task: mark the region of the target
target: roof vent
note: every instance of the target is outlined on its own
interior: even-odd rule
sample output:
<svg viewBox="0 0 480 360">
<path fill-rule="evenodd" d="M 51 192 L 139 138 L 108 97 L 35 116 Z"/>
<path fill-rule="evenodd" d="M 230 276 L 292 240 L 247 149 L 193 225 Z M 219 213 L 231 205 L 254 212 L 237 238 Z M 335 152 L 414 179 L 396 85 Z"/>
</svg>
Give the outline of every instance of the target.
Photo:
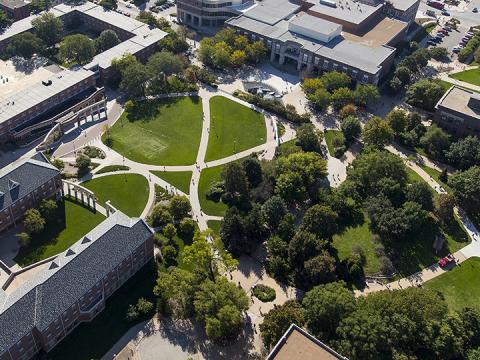
<svg viewBox="0 0 480 360">
<path fill-rule="evenodd" d="M 71 256 L 76 254 L 72 249 L 68 249 L 67 253 L 66 251 L 66 256 Z"/>
<path fill-rule="evenodd" d="M 85 236 L 82 241 L 81 244 L 83 244 L 91 242 L 91 238 L 90 240 L 89 238 Z"/>
<path fill-rule="evenodd" d="M 52 80 L 43 80 L 42 83 L 44 86 L 50 86 L 52 84 Z"/>
<path fill-rule="evenodd" d="M 336 8 L 337 6 L 336 2 L 333 0 L 320 0 L 320 4 L 321 4 L 331 7 Z"/>
<path fill-rule="evenodd" d="M 58 268 L 59 266 L 56 262 L 52 262 L 49 268 L 49 270 L 52 270 Z"/>
</svg>

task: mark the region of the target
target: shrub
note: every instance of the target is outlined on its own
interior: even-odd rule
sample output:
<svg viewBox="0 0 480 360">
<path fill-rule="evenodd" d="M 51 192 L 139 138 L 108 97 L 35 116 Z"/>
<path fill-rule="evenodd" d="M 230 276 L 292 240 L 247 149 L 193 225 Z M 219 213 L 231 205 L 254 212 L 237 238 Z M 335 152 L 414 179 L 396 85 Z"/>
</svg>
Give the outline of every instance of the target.
<svg viewBox="0 0 480 360">
<path fill-rule="evenodd" d="M 265 302 L 269 302 L 275 300 L 276 296 L 275 290 L 272 288 L 268 286 L 262 284 L 258 284 L 254 286 L 253 293 L 256 298 L 257 297 L 260 301 Z"/>
<path fill-rule="evenodd" d="M 104 159 L 105 157 L 105 153 L 104 155 L 103 151 L 96 147 L 92 146 L 85 146 L 83 150 L 83 153 L 89 157 L 92 158 L 97 158 Z"/>
<path fill-rule="evenodd" d="M 223 181 L 219 181 L 212 184 L 206 193 L 206 198 L 212 201 L 216 202 L 220 201 L 221 198 L 225 190 L 224 189 L 224 183 Z"/>
<path fill-rule="evenodd" d="M 21 247 L 23 247 L 27 246 L 30 242 L 30 236 L 29 234 L 25 232 L 20 232 L 22 233 L 18 233 L 14 236 L 16 236 L 20 243 Z"/>
<path fill-rule="evenodd" d="M 126 316 L 126 319 L 129 321 L 136 321 L 139 317 L 140 314 L 139 313 L 135 305 L 131 304 L 132 305 L 129 305 Z"/>
</svg>

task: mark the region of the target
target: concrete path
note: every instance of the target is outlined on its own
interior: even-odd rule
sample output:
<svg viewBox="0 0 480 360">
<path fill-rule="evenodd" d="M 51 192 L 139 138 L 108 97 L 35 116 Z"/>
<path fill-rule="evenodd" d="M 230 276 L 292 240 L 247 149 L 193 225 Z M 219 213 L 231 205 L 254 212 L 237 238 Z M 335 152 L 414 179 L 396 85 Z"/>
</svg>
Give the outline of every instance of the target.
<svg viewBox="0 0 480 360">
<path fill-rule="evenodd" d="M 462 81 L 449 77 L 449 74 L 445 73 L 439 73 L 438 76 L 439 79 L 452 83 L 452 85 L 456 85 L 470 89 L 480 92 L 480 86 L 479 86 Z M 451 74 L 464 71 L 465 70 L 460 70 L 462 71 L 458 71 L 450 73 Z"/>
</svg>

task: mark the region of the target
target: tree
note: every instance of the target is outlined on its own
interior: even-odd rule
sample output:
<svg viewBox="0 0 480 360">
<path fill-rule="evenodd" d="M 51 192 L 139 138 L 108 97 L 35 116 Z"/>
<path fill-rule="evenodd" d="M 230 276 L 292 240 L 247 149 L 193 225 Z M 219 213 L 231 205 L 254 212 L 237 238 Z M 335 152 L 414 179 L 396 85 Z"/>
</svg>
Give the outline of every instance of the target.
<svg viewBox="0 0 480 360">
<path fill-rule="evenodd" d="M 300 126 L 297 130 L 297 138 L 296 145 L 300 146 L 304 152 L 316 152 L 321 153 L 321 142 L 323 138 L 322 132 L 315 128 L 314 124 L 305 124 Z"/>
<path fill-rule="evenodd" d="M 58 205 L 57 205 L 56 201 L 55 201 L 51 199 L 45 199 L 41 201 L 39 209 L 41 214 L 47 221 L 51 221 L 54 220 L 57 214 Z"/>
<path fill-rule="evenodd" d="M 0 30 L 2 30 L 8 26 L 13 22 L 3 10 L 0 10 Z"/>
<path fill-rule="evenodd" d="M 185 264 L 209 276 L 211 280 L 215 279 L 218 272 L 218 267 L 220 266 L 229 270 L 230 270 L 237 266 L 237 261 L 233 259 L 229 253 L 225 251 L 218 251 L 215 245 L 215 241 L 207 242 L 207 237 L 213 239 L 215 235 L 212 231 L 207 230 L 202 232 L 198 232 L 195 234 L 191 245 L 185 246 L 183 252 L 183 260 Z"/>
<path fill-rule="evenodd" d="M 385 179 L 390 179 L 393 184 L 398 184 L 401 189 L 405 188 L 407 177 L 407 173 L 406 168 L 402 160 L 389 152 L 376 150 L 377 151 L 364 152 L 354 160 L 351 167 L 347 169 L 347 182 L 360 197 L 364 198 L 377 195 L 379 186 Z"/>
<path fill-rule="evenodd" d="M 305 309 L 308 328 L 316 337 L 324 339 L 329 339 L 335 336 L 336 330 L 341 320 L 346 317 L 354 311 L 356 307 L 355 297 L 352 291 L 347 288 L 345 282 L 341 281 L 339 282 L 316 286 L 305 294 L 302 303 Z"/>
<path fill-rule="evenodd" d="M 231 47 L 226 44 L 225 42 L 221 41 L 214 45 L 213 62 L 214 65 L 218 68 L 227 68 L 231 66 L 232 65 L 230 57 L 230 55 L 232 51 Z"/>
<path fill-rule="evenodd" d="M 32 209 L 28 209 L 25 213 L 25 216 L 23 222 L 23 224 L 27 233 L 31 234 L 33 233 L 37 233 L 43 230 L 45 226 L 46 221 L 45 220 L 41 215 L 41 214 L 37 209 L 31 208 Z"/>
<path fill-rule="evenodd" d="M 475 214 L 479 212 L 480 206 L 480 180 L 480 166 L 475 166 L 462 172 L 458 172 L 449 177 L 448 183 L 452 190 L 457 202 L 464 210 L 473 212 Z"/>
<path fill-rule="evenodd" d="M 446 152 L 445 150 L 445 155 L 448 161 L 453 164 L 460 169 L 465 170 L 471 167 L 480 165 L 480 139 L 476 136 L 468 136 L 455 142 L 451 143 L 450 148 Z"/>
<path fill-rule="evenodd" d="M 263 41 L 256 41 L 247 45 L 245 49 L 247 58 L 248 61 L 252 63 L 259 63 L 260 61 L 264 59 L 267 53 L 267 49 Z"/>
<path fill-rule="evenodd" d="M 406 198 L 408 201 L 412 201 L 420 204 L 423 209 L 429 211 L 433 210 L 433 197 L 431 189 L 427 183 L 422 181 L 423 182 L 413 182 L 407 189 L 406 194 Z"/>
<path fill-rule="evenodd" d="M 282 305 L 275 307 L 266 314 L 263 321 L 260 325 L 260 330 L 265 346 L 269 349 L 278 342 L 283 335 L 293 323 L 301 327 L 305 322 L 305 312 L 300 303 L 294 300 L 289 300 Z"/>
<path fill-rule="evenodd" d="M 318 204 L 311 207 L 306 211 L 302 221 L 302 228 L 306 231 L 311 232 L 316 234 L 322 238 L 330 238 L 337 231 L 338 227 L 337 222 L 338 218 L 338 214 L 331 209 L 328 205 L 320 205 Z"/>
<path fill-rule="evenodd" d="M 194 309 L 193 303 L 194 297 L 198 284 L 199 280 L 190 272 L 177 267 L 173 267 L 167 272 L 161 271 L 158 278 L 155 286 L 153 290 L 155 295 L 159 298 L 159 302 L 162 313 L 163 312 L 173 316 L 175 318 L 187 318 L 193 315 Z"/>
<path fill-rule="evenodd" d="M 189 201 L 187 197 L 185 196 L 173 196 L 170 201 L 169 206 L 169 210 L 174 219 L 178 221 L 179 220 L 188 216 L 191 210 L 191 206 Z"/>
<path fill-rule="evenodd" d="M 281 197 L 277 196 L 271 196 L 262 206 L 263 213 L 265 219 L 268 226 L 271 230 L 276 230 L 280 223 L 283 218 L 287 212 L 287 208 L 285 203 Z"/>
<path fill-rule="evenodd" d="M 150 77 L 148 72 L 145 66 L 139 63 L 134 63 L 129 65 L 121 72 L 122 76 L 120 84 L 120 90 L 126 93 L 133 98 L 137 98 L 145 96 L 146 84 Z"/>
<path fill-rule="evenodd" d="M 51 8 L 52 4 L 52 1 L 50 0 L 32 0 L 29 5 L 29 8 L 32 14 L 37 14 L 43 11 L 47 11 Z"/>
<path fill-rule="evenodd" d="M 411 77 L 412 73 L 409 68 L 408 68 L 404 66 L 398 66 L 395 71 L 394 76 L 399 79 L 402 85 L 407 84 L 410 82 Z"/>
<path fill-rule="evenodd" d="M 225 192 L 231 194 L 232 197 L 240 202 L 248 198 L 248 182 L 244 167 L 240 164 L 235 162 L 231 162 L 225 166 L 222 172 L 222 178 L 225 182 Z"/>
<path fill-rule="evenodd" d="M 354 116 L 348 116 L 342 120 L 341 123 L 341 130 L 347 142 L 350 143 L 354 141 L 361 133 L 361 125 L 359 119 Z"/>
<path fill-rule="evenodd" d="M 310 95 L 314 93 L 317 89 L 321 88 L 325 89 L 324 84 L 322 80 L 322 78 L 305 78 L 302 83 L 301 86 L 306 95 Z"/>
<path fill-rule="evenodd" d="M 130 304 L 127 310 L 126 319 L 129 321 L 133 321 L 131 322 L 138 320 L 138 319 L 140 315 L 135 305 L 131 304 Z"/>
<path fill-rule="evenodd" d="M 252 187 L 256 187 L 257 186 L 262 182 L 263 176 L 262 168 L 260 163 L 257 158 L 253 157 L 249 157 L 243 161 L 243 165 L 248 182 Z"/>
<path fill-rule="evenodd" d="M 32 20 L 32 24 L 35 34 L 41 39 L 42 39 L 47 46 L 52 46 L 59 42 L 62 38 L 63 30 L 63 21 L 52 13 L 48 12 Z"/>
<path fill-rule="evenodd" d="M 153 303 L 149 301 L 142 297 L 138 300 L 136 307 L 139 314 L 140 314 L 144 316 L 148 315 L 153 311 L 154 307 Z"/>
<path fill-rule="evenodd" d="M 307 289 L 319 284 L 323 284 L 331 282 L 336 280 L 336 259 L 330 255 L 327 251 L 321 251 L 318 255 L 312 258 L 305 261 L 304 265 L 304 269 L 302 278 L 302 282 Z"/>
<path fill-rule="evenodd" d="M 382 148 L 390 143 L 393 139 L 393 131 L 389 124 L 386 120 L 382 120 L 380 117 L 374 116 L 365 124 L 362 135 L 363 139 L 365 143 L 373 146 L 378 148 Z"/>
<path fill-rule="evenodd" d="M 308 94 L 308 98 L 314 105 L 318 110 L 324 110 L 328 107 L 332 100 L 330 94 L 325 88 L 321 87 L 316 90 L 313 94 L 309 95 Z"/>
<path fill-rule="evenodd" d="M 241 313 L 248 308 L 249 302 L 244 290 L 238 287 L 223 277 L 219 277 L 214 280 L 205 280 L 199 287 L 197 292 L 195 293 L 194 306 L 197 319 L 205 324 L 207 336 L 213 339 L 218 339 L 233 334 L 238 331 L 241 325 Z"/>
<path fill-rule="evenodd" d="M 168 51 L 163 50 L 155 54 L 150 57 L 147 64 L 147 68 L 149 72 L 153 77 L 161 73 L 168 77 L 168 76 L 181 73 L 184 69 L 184 65 L 181 59 L 176 55 Z"/>
<path fill-rule="evenodd" d="M 84 35 L 80 34 L 68 35 L 70 36 L 65 37 L 60 45 L 59 53 L 59 57 L 65 62 L 73 62 L 81 64 L 85 64 L 91 60 L 95 54 L 95 46 L 94 42 Z"/>
<path fill-rule="evenodd" d="M 348 104 L 353 103 L 355 99 L 355 95 L 353 91 L 346 87 L 342 87 L 334 90 L 331 96 L 331 101 L 334 108 L 338 110 Z"/>
<path fill-rule="evenodd" d="M 235 206 L 231 206 L 226 212 L 221 226 L 220 233 L 223 242 L 227 250 L 231 252 L 232 254 L 237 255 L 241 254 L 245 249 L 246 244 L 247 240 L 245 237 L 244 224 L 243 219 L 238 210 Z"/>
<path fill-rule="evenodd" d="M 120 41 L 115 31 L 111 30 L 112 29 L 109 29 L 102 31 L 99 36 L 95 40 L 95 46 L 97 53 L 100 53 L 105 51 L 111 48 L 120 43 Z"/>
<path fill-rule="evenodd" d="M 370 84 L 361 84 L 356 87 L 354 94 L 354 102 L 359 105 L 364 106 L 371 106 L 377 103 L 380 99 L 380 94 L 377 86 Z"/>
<path fill-rule="evenodd" d="M 433 47 L 429 49 L 430 54 L 433 59 L 440 60 L 447 58 L 448 54 L 448 50 L 446 48 L 442 47 Z"/>
<path fill-rule="evenodd" d="M 397 136 L 398 136 L 406 130 L 408 119 L 407 113 L 403 110 L 399 109 L 394 109 L 388 113 L 386 117 L 386 120 L 389 124 L 393 131 L 396 137 Z"/>
<path fill-rule="evenodd" d="M 192 239 L 196 229 L 196 223 L 192 218 L 186 217 L 181 220 L 181 221 L 178 227 L 178 232 L 183 238 Z"/>
<path fill-rule="evenodd" d="M 88 156 L 83 154 L 79 154 L 76 158 L 75 167 L 76 165 L 78 176 L 80 177 L 87 173 L 91 164 L 91 160 Z"/>
<path fill-rule="evenodd" d="M 297 268 L 301 269 L 305 261 L 314 257 L 328 244 L 324 241 L 315 234 L 304 230 L 298 230 L 290 241 L 288 250 L 289 260 L 293 268 Z"/>
<path fill-rule="evenodd" d="M 149 218 L 151 225 L 155 227 L 162 226 L 163 226 L 171 222 L 173 219 L 168 208 L 162 204 L 158 204 L 156 205 L 155 205 Z"/>
<path fill-rule="evenodd" d="M 444 131 L 436 125 L 428 126 L 426 133 L 421 137 L 420 142 L 423 147 L 427 153 L 437 158 L 441 158 L 445 150 L 449 149 L 450 142 L 449 135 Z"/>
<path fill-rule="evenodd" d="M 6 52 L 12 56 L 19 56 L 25 59 L 29 59 L 35 54 L 41 53 L 45 47 L 43 41 L 34 34 L 29 32 L 26 32 L 19 34 L 12 37 L 10 42 L 7 47 Z"/>
<path fill-rule="evenodd" d="M 118 1 L 116 0 L 101 0 L 99 4 L 103 7 L 110 10 L 114 10 L 118 8 Z"/>
<path fill-rule="evenodd" d="M 339 72 L 335 71 L 331 71 L 326 73 L 322 75 L 321 80 L 325 88 L 326 89 L 330 92 L 332 92 L 337 89 L 344 88 L 345 88 L 349 86 L 351 82 L 351 78 L 346 74 Z"/>
<path fill-rule="evenodd" d="M 453 209 L 455 205 L 455 197 L 451 194 L 440 194 L 435 198 L 434 207 L 434 213 L 440 221 L 446 224 L 450 223 L 454 218 L 454 214 Z"/>
<path fill-rule="evenodd" d="M 419 107 L 429 111 L 433 111 L 433 109 L 445 92 L 443 86 L 439 82 L 423 79 L 417 82 L 409 87 L 406 92 L 406 102 L 411 105 Z"/>
<path fill-rule="evenodd" d="M 29 244 L 31 239 L 29 234 L 26 232 L 20 232 L 15 235 L 17 238 L 19 242 L 21 247 L 25 247 Z"/>
<path fill-rule="evenodd" d="M 172 239 L 177 235 L 177 232 L 175 227 L 173 224 L 169 223 L 170 224 L 165 225 L 162 231 L 164 236 L 171 240 Z"/>
<path fill-rule="evenodd" d="M 236 67 L 241 67 L 245 64 L 246 58 L 247 57 L 244 50 L 234 50 L 231 55 L 230 57 L 230 61 L 233 66 Z"/>
</svg>

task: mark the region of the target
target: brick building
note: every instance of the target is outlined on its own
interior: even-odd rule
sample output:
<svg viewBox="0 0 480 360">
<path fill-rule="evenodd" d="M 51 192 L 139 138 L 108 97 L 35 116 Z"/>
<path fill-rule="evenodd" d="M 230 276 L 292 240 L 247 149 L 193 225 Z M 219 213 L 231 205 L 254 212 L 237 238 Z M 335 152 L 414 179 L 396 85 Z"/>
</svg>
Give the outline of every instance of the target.
<svg viewBox="0 0 480 360">
<path fill-rule="evenodd" d="M 29 8 L 29 4 L 21 0 L 0 0 L 0 10 L 4 11 L 8 16 L 12 18 L 16 21 L 23 19 L 29 16 L 30 14 Z"/>
<path fill-rule="evenodd" d="M 470 90 L 457 86 L 452 86 L 439 101 L 436 106 L 436 110 L 434 120 L 438 125 L 457 136 L 464 136 L 473 135 L 480 136 L 480 94 Z"/>
<path fill-rule="evenodd" d="M 122 213 L 117 211 L 65 251 L 52 258 L 37 263 L 10 275 L 0 291 L 0 360 L 28 359 L 41 351 L 48 352 L 82 322 L 89 322 L 104 309 L 106 299 L 153 257 L 153 232 L 143 220 L 130 218 Z"/>
<path fill-rule="evenodd" d="M 0 170 L 0 231 L 14 224 L 23 217 L 26 210 L 37 206 L 41 200 L 60 196 L 62 186 L 59 170 L 50 164 L 47 160 L 41 153 L 38 153 L 30 158 L 21 160 Z"/>
<path fill-rule="evenodd" d="M 347 73 L 353 80 L 363 83 L 376 84 L 389 73 L 393 63 L 396 50 L 394 46 L 405 39 L 409 26 L 414 21 L 420 0 L 385 1 L 379 0 L 322 0 L 318 1 L 276 0 L 264 0 L 243 11 L 241 15 L 231 18 L 225 22 L 226 26 L 234 28 L 238 33 L 243 34 L 253 40 L 263 41 L 268 49 L 270 61 L 280 65 L 291 65 L 304 76 L 332 70 Z"/>
</svg>

